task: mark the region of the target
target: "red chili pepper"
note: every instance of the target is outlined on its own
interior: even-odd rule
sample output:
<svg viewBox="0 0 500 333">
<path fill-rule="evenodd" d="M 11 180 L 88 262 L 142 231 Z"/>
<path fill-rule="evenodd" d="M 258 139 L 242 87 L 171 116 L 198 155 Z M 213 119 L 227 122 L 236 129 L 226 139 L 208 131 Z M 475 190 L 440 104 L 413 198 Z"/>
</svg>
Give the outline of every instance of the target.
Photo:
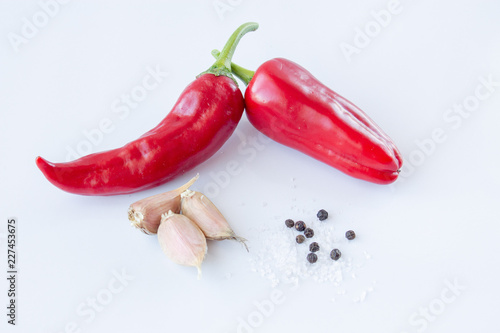
<svg viewBox="0 0 500 333">
<path fill-rule="evenodd" d="M 184 90 L 171 111 L 157 126 L 134 141 L 118 149 L 88 155 L 68 163 L 51 163 L 40 157 L 36 158 L 36 164 L 50 182 L 65 191 L 83 195 L 111 195 L 132 193 L 162 184 L 186 172 L 211 157 L 225 142 L 233 132 L 242 115 L 244 108 L 243 96 L 231 74 L 231 58 L 239 41 L 243 35 L 258 28 L 257 23 L 246 23 L 239 27 L 231 36 L 217 60 L 207 71 L 201 74 Z"/>
<path fill-rule="evenodd" d="M 402 164 L 401 155 L 392 140 L 359 108 L 321 83 L 309 72 L 294 62 L 279 57 L 263 63 L 255 73 L 233 64 L 232 71 L 248 85 L 245 94 L 245 100 L 247 116 L 252 125 L 272 139 L 287 146 L 298 150 L 323 162 L 353 177 L 380 184 L 389 184 L 397 179 Z M 217 55 L 219 51 L 213 50 L 213 56 Z"/>
</svg>

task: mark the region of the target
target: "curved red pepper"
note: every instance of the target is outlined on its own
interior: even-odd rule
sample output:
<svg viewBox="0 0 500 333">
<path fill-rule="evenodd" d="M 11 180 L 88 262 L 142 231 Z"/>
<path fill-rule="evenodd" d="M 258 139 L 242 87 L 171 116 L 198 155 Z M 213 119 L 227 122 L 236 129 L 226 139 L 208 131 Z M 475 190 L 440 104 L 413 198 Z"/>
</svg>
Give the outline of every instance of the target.
<svg viewBox="0 0 500 333">
<path fill-rule="evenodd" d="M 225 142 L 233 132 L 242 115 L 244 108 L 243 97 L 230 72 L 231 57 L 238 42 L 245 33 L 257 29 L 257 23 L 248 23 L 239 27 L 232 35 L 215 64 L 206 72 L 202 74 L 184 90 L 170 113 L 154 128 L 136 140 L 118 149 L 88 155 L 68 163 L 51 163 L 40 157 L 36 158 L 36 164 L 50 182 L 65 191 L 83 195 L 111 195 L 132 193 L 159 185 L 182 174 L 211 157 Z"/>
<path fill-rule="evenodd" d="M 154 128 L 137 139 L 120 148 L 89 155 L 68 163 L 51 163 L 40 157 L 36 159 L 37 165 L 51 183 L 68 192 L 86 195 L 106 195 L 131 193 L 159 185 L 180 175 L 206 160 L 216 152 L 232 134 L 242 114 L 244 107 L 242 94 L 232 79 L 225 76 L 218 77 L 212 74 L 203 74 L 185 89 L 170 113 Z"/>
<path fill-rule="evenodd" d="M 402 157 L 392 140 L 359 108 L 321 83 L 309 72 L 294 62 L 279 57 L 263 63 L 254 73 L 233 64 L 232 71 L 248 84 L 245 94 L 245 100 L 247 116 L 253 126 L 274 140 L 287 146 L 298 150 L 323 162 L 353 177 L 380 184 L 389 184 L 396 180 L 402 165 Z M 218 52 L 214 50 L 214 56 Z"/>
</svg>

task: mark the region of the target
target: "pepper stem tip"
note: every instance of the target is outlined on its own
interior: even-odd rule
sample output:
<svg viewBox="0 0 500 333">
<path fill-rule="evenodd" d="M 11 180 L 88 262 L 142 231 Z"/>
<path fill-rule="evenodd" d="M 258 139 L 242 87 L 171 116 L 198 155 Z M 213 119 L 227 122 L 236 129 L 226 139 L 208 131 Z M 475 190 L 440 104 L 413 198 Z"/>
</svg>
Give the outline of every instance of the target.
<svg viewBox="0 0 500 333">
<path fill-rule="evenodd" d="M 238 27 L 233 33 L 228 40 L 219 55 L 216 59 L 215 63 L 206 71 L 197 76 L 209 73 L 217 76 L 222 75 L 227 76 L 233 80 L 237 84 L 232 75 L 231 70 L 231 60 L 238 44 L 241 39 L 245 34 L 249 32 L 254 31 L 259 27 L 258 23 L 252 22 L 247 22 Z"/>
</svg>

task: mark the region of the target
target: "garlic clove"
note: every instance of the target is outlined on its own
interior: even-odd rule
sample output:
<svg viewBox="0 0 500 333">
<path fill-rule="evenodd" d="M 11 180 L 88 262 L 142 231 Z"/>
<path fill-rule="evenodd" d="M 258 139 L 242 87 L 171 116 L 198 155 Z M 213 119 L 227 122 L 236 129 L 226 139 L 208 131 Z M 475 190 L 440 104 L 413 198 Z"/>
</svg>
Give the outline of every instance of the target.
<svg viewBox="0 0 500 333">
<path fill-rule="evenodd" d="M 198 174 L 181 187 L 174 190 L 151 196 L 140 200 L 129 206 L 128 213 L 128 218 L 131 222 L 131 225 L 141 230 L 145 233 L 151 235 L 156 234 L 161 220 L 161 215 L 170 210 L 175 213 L 179 213 L 181 208 L 181 193 L 186 190 L 198 179 L 199 175 Z"/>
<path fill-rule="evenodd" d="M 161 247 L 166 256 L 176 263 L 187 266 L 195 266 L 198 270 L 198 280 L 201 276 L 201 264 L 207 251 L 207 245 L 205 236 L 198 226 L 191 220 L 187 217 L 170 211 L 162 215 L 161 219 L 161 223 L 158 229 L 158 239 Z"/>
<path fill-rule="evenodd" d="M 231 239 L 236 240 L 244 245 L 247 251 L 246 239 L 236 235 L 223 215 L 212 202 L 203 194 L 199 192 L 189 190 L 185 190 L 181 195 L 182 200 L 181 205 L 182 214 L 188 217 L 195 222 L 209 240 L 220 240 Z"/>
</svg>

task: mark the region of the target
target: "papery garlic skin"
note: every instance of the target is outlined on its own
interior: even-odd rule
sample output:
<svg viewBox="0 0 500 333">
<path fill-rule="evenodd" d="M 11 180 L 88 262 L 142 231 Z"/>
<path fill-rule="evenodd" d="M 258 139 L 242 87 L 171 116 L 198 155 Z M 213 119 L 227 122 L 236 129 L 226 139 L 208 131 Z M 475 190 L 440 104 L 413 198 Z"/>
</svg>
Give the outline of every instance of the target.
<svg viewBox="0 0 500 333">
<path fill-rule="evenodd" d="M 161 215 L 166 212 L 171 211 L 175 213 L 179 213 L 181 208 L 181 193 L 186 190 L 198 179 L 199 175 L 198 174 L 181 187 L 174 190 L 162 193 L 139 200 L 131 205 L 128 210 L 128 219 L 131 221 L 131 225 L 150 235 L 156 234 L 161 221 Z"/>
<path fill-rule="evenodd" d="M 161 223 L 158 229 L 157 235 L 161 247 L 166 256 L 176 263 L 187 266 L 195 266 L 198 270 L 198 280 L 201 276 L 201 264 L 207 251 L 207 244 L 205 236 L 199 227 L 191 220 L 187 217 L 170 211 L 162 215 L 161 219 Z"/>
<path fill-rule="evenodd" d="M 181 213 L 194 221 L 203 232 L 208 240 L 218 240 L 233 239 L 242 243 L 248 251 L 248 247 L 245 243 L 246 239 L 243 238 L 236 235 L 225 218 L 213 203 L 203 194 L 199 192 L 187 190 L 181 194 L 182 199 L 181 206 Z"/>
</svg>

